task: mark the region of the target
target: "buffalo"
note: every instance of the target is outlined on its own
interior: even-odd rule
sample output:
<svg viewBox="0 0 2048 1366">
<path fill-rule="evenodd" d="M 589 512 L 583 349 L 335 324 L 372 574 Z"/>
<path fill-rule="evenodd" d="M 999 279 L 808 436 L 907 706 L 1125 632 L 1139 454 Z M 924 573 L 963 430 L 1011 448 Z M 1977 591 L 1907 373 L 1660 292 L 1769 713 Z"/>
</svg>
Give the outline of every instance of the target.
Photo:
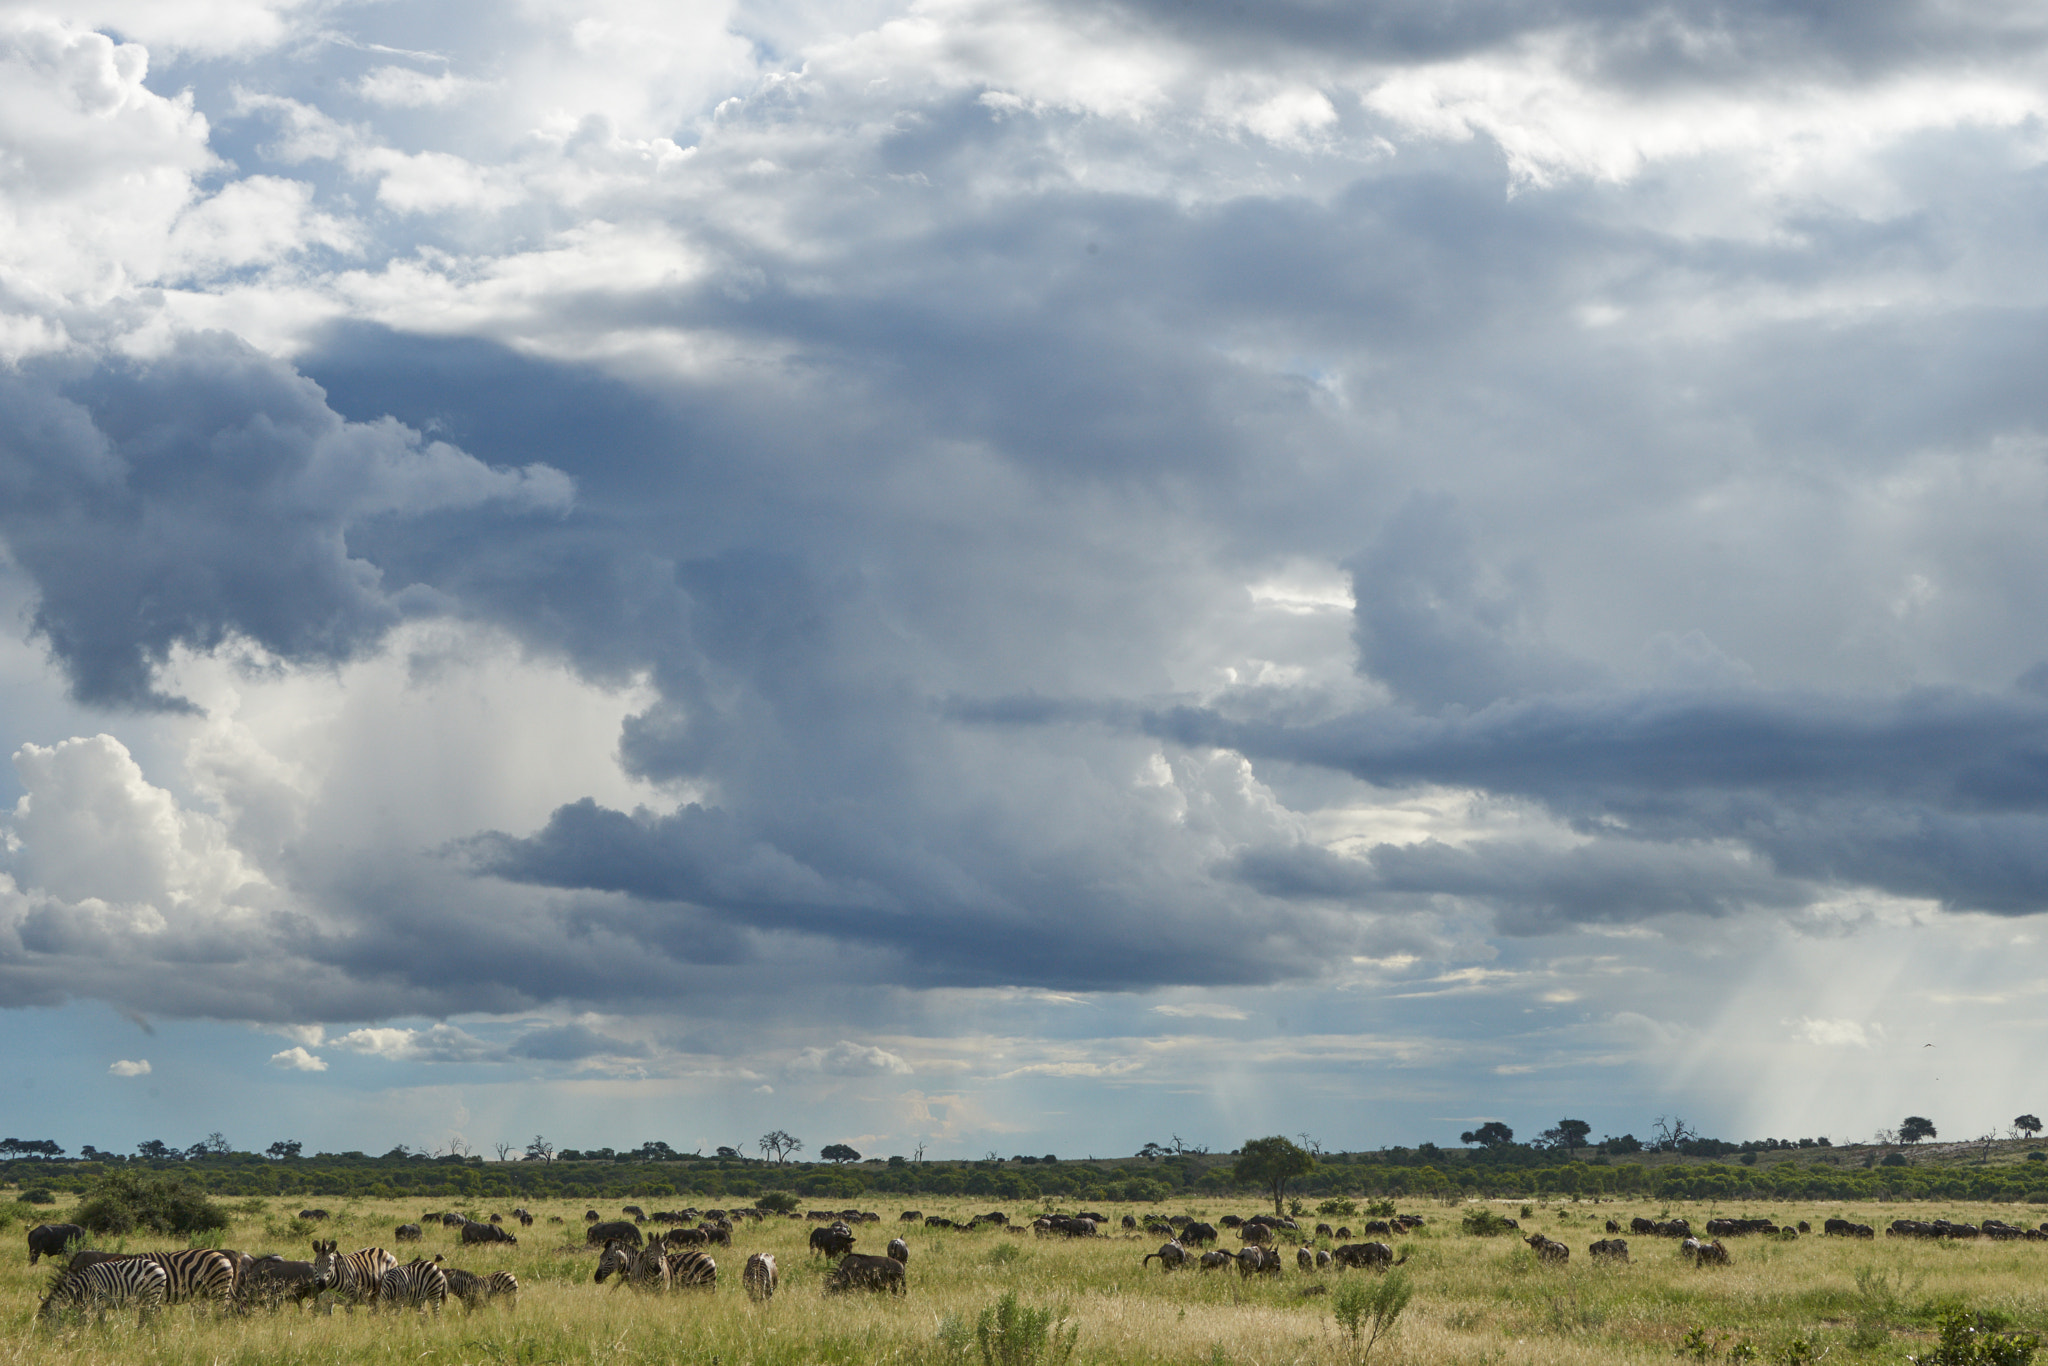
<svg viewBox="0 0 2048 1366">
<path fill-rule="evenodd" d="M 65 1253 L 69 1244 L 75 1241 L 82 1244 L 86 1239 L 87 1231 L 79 1225 L 67 1223 L 53 1224 L 37 1224 L 29 1230 L 27 1236 L 30 1266 L 34 1266 L 43 1255 L 57 1256 Z"/>
<path fill-rule="evenodd" d="M 906 1266 L 909 1258 L 909 1249 L 906 1241 L 899 1236 L 889 1241 L 885 1249 L 885 1255 L 901 1264 Z"/>
<path fill-rule="evenodd" d="M 394 1240 L 400 1242 L 419 1242 L 423 1237 L 423 1231 L 420 1225 L 416 1223 L 406 1223 L 396 1226 L 394 1233 Z"/>
<path fill-rule="evenodd" d="M 902 1294 L 906 1291 L 905 1265 L 885 1256 L 880 1257 L 849 1253 L 842 1258 L 837 1267 L 825 1280 L 826 1293 L 837 1293 L 855 1289 Z"/>
<path fill-rule="evenodd" d="M 1234 1259 L 1230 1253 L 1220 1250 L 1213 1250 L 1202 1254 L 1199 1261 L 1200 1269 L 1205 1270 L 1214 1270 L 1232 1263 Z"/>
<path fill-rule="evenodd" d="M 1538 1232 L 1528 1236 L 1525 1240 L 1535 1253 L 1541 1262 L 1560 1264 L 1567 1262 L 1569 1257 L 1569 1249 L 1567 1245 L 1550 1239 Z"/>
<path fill-rule="evenodd" d="M 1220 1235 L 1215 1226 L 1205 1222 L 1188 1222 L 1181 1227 L 1179 1240 L 1188 1245 L 1211 1244 L 1217 1241 Z"/>
<path fill-rule="evenodd" d="M 1391 1247 L 1384 1243 L 1368 1242 L 1355 1244 L 1342 1245 L 1332 1250 L 1332 1261 L 1340 1267 L 1352 1267 L 1378 1269 L 1399 1265 L 1407 1260 L 1406 1252 L 1396 1261 Z"/>
<path fill-rule="evenodd" d="M 484 1243 L 505 1243 L 517 1246 L 517 1237 L 501 1226 L 487 1223 L 468 1222 L 460 1228 L 460 1240 L 465 1245 Z"/>
<path fill-rule="evenodd" d="M 830 1226 L 813 1229 L 809 1239 L 810 1250 L 828 1259 L 845 1257 L 849 1255 L 856 1240 L 852 1230 L 842 1223 L 836 1223 Z"/>
<path fill-rule="evenodd" d="M 1283 1271 L 1284 1265 L 1280 1256 L 1274 1249 L 1257 1244 L 1247 1244 L 1236 1254 L 1241 1275 L 1247 1277 L 1255 1274 L 1278 1275 Z"/>
<path fill-rule="evenodd" d="M 1146 1255 L 1141 1262 L 1142 1267 L 1155 1258 L 1162 1261 L 1162 1271 L 1169 1272 L 1185 1265 L 1188 1259 L 1188 1253 L 1180 1242 L 1169 1240 L 1155 1253 Z"/>
<path fill-rule="evenodd" d="M 609 1221 L 589 1225 L 586 1230 L 586 1243 L 598 1245 L 615 1239 L 636 1248 L 640 1247 L 643 1241 L 640 1229 L 629 1221 Z"/>
<path fill-rule="evenodd" d="M 1602 1239 L 1591 1244 L 1588 1249 L 1589 1256 L 1596 1260 L 1612 1261 L 1625 1264 L 1629 1262 L 1629 1255 L 1627 1241 L 1620 1239 Z"/>
<path fill-rule="evenodd" d="M 1724 1246 L 1717 1240 L 1706 1242 L 1689 1236 L 1682 1241 L 1680 1248 L 1682 1255 L 1697 1267 L 1716 1266 L 1726 1266 L 1730 1264 L 1729 1256 Z"/>
</svg>

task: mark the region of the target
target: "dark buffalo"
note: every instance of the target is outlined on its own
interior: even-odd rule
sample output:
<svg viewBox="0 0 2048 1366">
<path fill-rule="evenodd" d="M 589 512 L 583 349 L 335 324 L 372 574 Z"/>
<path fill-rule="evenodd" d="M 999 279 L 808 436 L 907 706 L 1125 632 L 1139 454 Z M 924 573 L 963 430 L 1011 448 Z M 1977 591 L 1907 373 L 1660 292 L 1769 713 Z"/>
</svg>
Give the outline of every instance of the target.
<svg viewBox="0 0 2048 1366">
<path fill-rule="evenodd" d="M 1384 1243 L 1369 1242 L 1339 1246 L 1332 1250 L 1332 1261 L 1340 1267 L 1380 1269 L 1402 1264 L 1408 1259 L 1405 1251 L 1397 1261 L 1394 1257 L 1392 1248 Z"/>
<path fill-rule="evenodd" d="M 899 1222 L 920 1222 L 924 1217 L 920 1211 L 914 1210 L 906 1210 L 901 1213 L 899 1217 Z"/>
<path fill-rule="evenodd" d="M 1248 1244 L 1236 1254 L 1241 1275 L 1246 1277 L 1256 1274 L 1280 1275 L 1284 1268 L 1284 1264 L 1278 1252 L 1272 1248 L 1256 1244 Z"/>
<path fill-rule="evenodd" d="M 1135 1231 L 1138 1227 L 1138 1222 L 1134 1215 L 1125 1214 L 1121 1219 L 1121 1227 L 1126 1230 Z"/>
<path fill-rule="evenodd" d="M 1623 1239 L 1602 1239 L 1591 1244 L 1588 1249 L 1589 1254 L 1593 1259 L 1625 1263 L 1629 1262 L 1628 1244 Z"/>
<path fill-rule="evenodd" d="M 899 1237 L 890 1240 L 885 1250 L 888 1257 L 906 1266 L 909 1258 L 909 1249 L 906 1241 Z"/>
<path fill-rule="evenodd" d="M 82 1244 L 87 1238 L 86 1230 L 79 1225 L 67 1223 L 47 1224 L 32 1226 L 27 1235 L 30 1265 L 35 1265 L 41 1257 L 62 1255 L 73 1240 Z"/>
<path fill-rule="evenodd" d="M 1567 1245 L 1550 1239 L 1539 1233 L 1528 1235 L 1525 1240 L 1536 1254 L 1541 1262 L 1560 1264 L 1567 1262 L 1569 1257 L 1569 1249 Z"/>
<path fill-rule="evenodd" d="M 500 1225 L 470 1222 L 461 1226 L 460 1235 L 461 1242 L 466 1245 L 485 1243 L 503 1243 L 516 1245 L 518 1240 L 514 1235 Z"/>
<path fill-rule="evenodd" d="M 423 1239 L 423 1231 L 421 1225 L 414 1223 L 406 1223 L 396 1226 L 394 1233 L 394 1240 L 400 1242 L 417 1242 Z"/>
<path fill-rule="evenodd" d="M 297 1217 L 302 1220 L 317 1222 L 328 1219 L 330 1215 L 327 1210 L 317 1209 L 304 1209 L 299 1212 Z"/>
<path fill-rule="evenodd" d="M 1149 1254 L 1141 1261 L 1141 1267 L 1156 1258 L 1162 1261 L 1162 1271 L 1171 1271 L 1185 1265 L 1188 1259 L 1188 1252 L 1179 1242 L 1171 1240 L 1161 1246 L 1157 1253 Z"/>
<path fill-rule="evenodd" d="M 1608 1219 L 1605 1223 L 1605 1231 L 1609 1234 L 1617 1234 L 1622 1232 L 1622 1227 L 1616 1220 Z"/>
<path fill-rule="evenodd" d="M 439 1216 L 439 1222 L 446 1227 L 460 1227 L 469 1221 L 467 1217 L 461 1213 L 450 1211 Z"/>
<path fill-rule="evenodd" d="M 1680 1245 L 1681 1254 L 1698 1267 L 1713 1266 L 1726 1266 L 1730 1264 L 1729 1256 L 1724 1246 L 1717 1240 L 1707 1242 L 1688 1236 Z"/>
<path fill-rule="evenodd" d="M 309 1261 L 288 1261 L 275 1254 L 252 1260 L 248 1269 L 238 1280 L 237 1295 L 244 1305 L 262 1304 L 274 1312 L 281 1307 L 284 1298 L 291 1297 L 300 1303 L 321 1284 L 313 1263 Z"/>
<path fill-rule="evenodd" d="M 636 1248 L 640 1247 L 643 1241 L 640 1229 L 629 1221 L 612 1221 L 593 1224 L 586 1228 L 586 1243 L 601 1245 L 606 1241 L 616 1239 Z"/>
<path fill-rule="evenodd" d="M 643 1209 L 636 1205 L 622 1205 L 622 1212 L 635 1217 L 636 1221 L 644 1221 L 647 1217 Z"/>
<path fill-rule="evenodd" d="M 826 1293 L 837 1293 L 855 1289 L 905 1294 L 907 1282 L 904 1265 L 888 1257 L 847 1254 L 825 1281 Z"/>
<path fill-rule="evenodd" d="M 1179 1240 L 1187 1245 L 1212 1244 L 1219 1238 L 1219 1231 L 1215 1226 L 1205 1222 L 1190 1222 L 1181 1227 Z"/>
<path fill-rule="evenodd" d="M 829 1259 L 848 1257 L 856 1240 L 850 1228 L 841 1223 L 811 1230 L 809 1245 L 811 1251 Z"/>
<path fill-rule="evenodd" d="M 698 1227 L 678 1227 L 669 1229 L 665 1234 L 663 1240 L 666 1245 L 679 1247 L 686 1246 L 702 1246 L 707 1244 L 709 1240 L 705 1229 Z"/>
</svg>

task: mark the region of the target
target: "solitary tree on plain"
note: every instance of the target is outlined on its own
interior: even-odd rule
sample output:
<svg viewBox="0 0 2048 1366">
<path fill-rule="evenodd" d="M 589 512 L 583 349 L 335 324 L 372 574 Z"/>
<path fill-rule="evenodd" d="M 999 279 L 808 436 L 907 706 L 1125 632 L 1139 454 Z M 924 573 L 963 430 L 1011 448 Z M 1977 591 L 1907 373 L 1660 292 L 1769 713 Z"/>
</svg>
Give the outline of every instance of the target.
<svg viewBox="0 0 2048 1366">
<path fill-rule="evenodd" d="M 819 1156 L 825 1160 L 838 1164 L 860 1160 L 861 1154 L 850 1146 L 842 1143 L 836 1143 L 824 1146 L 819 1152 Z"/>
<path fill-rule="evenodd" d="M 804 1147 L 803 1142 L 785 1131 L 778 1129 L 760 1137 L 757 1144 L 760 1151 L 774 1161 L 786 1162 Z"/>
<path fill-rule="evenodd" d="M 1264 1186 L 1271 1191 L 1276 1215 L 1283 1214 L 1284 1191 L 1288 1183 L 1312 1171 L 1316 1165 L 1315 1157 L 1285 1137 L 1277 1135 L 1245 1142 L 1232 1172 L 1237 1181 Z"/>
<path fill-rule="evenodd" d="M 1476 1130 L 1460 1134 L 1460 1142 L 1468 1144 L 1476 1143 L 1489 1148 L 1508 1144 L 1513 1142 L 1513 1130 L 1502 1122 L 1492 1121 L 1484 1124 Z"/>
<path fill-rule="evenodd" d="M 1899 1140 L 1908 1144 L 1914 1144 L 1921 1140 L 1937 1137 L 1936 1127 L 1929 1119 L 1919 1116 L 1907 1116 L 1902 1122 L 1898 1131 Z"/>
<path fill-rule="evenodd" d="M 2014 1128 L 2023 1131 L 2031 1137 L 2041 1131 L 2043 1124 L 2040 1118 L 2031 1114 L 2022 1114 L 2013 1121 Z"/>
</svg>

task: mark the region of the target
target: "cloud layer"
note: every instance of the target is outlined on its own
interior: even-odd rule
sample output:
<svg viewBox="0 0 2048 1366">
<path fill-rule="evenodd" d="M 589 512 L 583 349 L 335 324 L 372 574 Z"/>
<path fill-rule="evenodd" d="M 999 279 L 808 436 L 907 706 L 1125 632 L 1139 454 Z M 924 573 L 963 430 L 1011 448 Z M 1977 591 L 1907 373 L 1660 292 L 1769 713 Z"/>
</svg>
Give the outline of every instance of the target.
<svg viewBox="0 0 2048 1366">
<path fill-rule="evenodd" d="M 899 1085 L 895 1123 L 958 1136 L 1033 1085 L 1202 1085 L 1172 1040 L 1243 1036 L 1216 1113 L 1250 1113 L 1267 1064 L 1302 1082 L 1425 1059 L 1494 1078 L 1616 1067 L 1722 1085 L 1700 1038 L 1735 1027 L 1634 988 L 1669 971 L 1731 1000 L 1769 973 L 1757 944 L 1849 943 L 1876 965 L 1914 933 L 1959 975 L 1997 935 L 2029 935 L 2048 883 L 2048 648 L 2034 600 L 2047 569 L 2040 219 L 2048 32 L 2024 6 L 1562 5 L 872 4 L 822 20 L 801 7 L 604 3 L 490 14 L 466 5 L 11 8 L 0 33 L 0 423 L 0 547 L 27 644 L 1 682 L 91 726 L 19 737 L 0 891 L 0 1005 L 87 998 L 153 1014 L 311 1031 L 267 1058 L 273 1083 L 340 1084 L 374 1066 L 599 1080 L 694 1077 L 732 1099 L 790 1076 L 848 1098 Z M 1773 1008 L 1786 1047 L 1873 1054 L 1888 1036 L 1866 1001 Z M 803 980 L 745 1037 L 724 1001 Z M 980 1073 L 942 1042 L 979 1029 L 1005 1061 Z M 1469 1079 L 1401 1102 L 1465 1116 Z"/>
</svg>

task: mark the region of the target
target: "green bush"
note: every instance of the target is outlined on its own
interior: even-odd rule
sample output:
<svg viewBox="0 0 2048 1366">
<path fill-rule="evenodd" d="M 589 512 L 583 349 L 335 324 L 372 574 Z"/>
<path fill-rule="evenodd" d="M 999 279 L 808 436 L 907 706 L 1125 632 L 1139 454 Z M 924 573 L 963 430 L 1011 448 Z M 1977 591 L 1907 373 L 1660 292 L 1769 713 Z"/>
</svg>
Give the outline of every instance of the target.
<svg viewBox="0 0 2048 1366">
<path fill-rule="evenodd" d="M 17 1198 L 17 1203 L 36 1205 L 54 1205 L 57 1198 L 53 1192 L 44 1187 L 36 1187 L 26 1191 Z"/>
<path fill-rule="evenodd" d="M 1464 1212 L 1461 1222 L 1464 1231 L 1471 1235 L 1489 1237 L 1503 1235 L 1513 1230 L 1514 1226 L 1508 1218 L 1485 1206 L 1473 1206 Z"/>
<path fill-rule="evenodd" d="M 1940 1338 L 1934 1352 L 1911 1359 L 1923 1366 L 2030 1366 L 2039 1339 L 2030 1334 L 1997 1332 L 1964 1308 L 1955 1308 L 1943 1314 L 1939 1320 Z"/>
<path fill-rule="evenodd" d="M 797 1196 L 785 1191 L 770 1190 L 759 1193 L 755 1198 L 755 1203 L 758 1208 L 778 1213 L 788 1213 L 801 1207 Z"/>
<path fill-rule="evenodd" d="M 1347 1217 L 1355 1215 L 1357 1211 L 1355 1202 L 1347 1198 L 1333 1198 L 1321 1202 L 1317 1207 L 1317 1214 L 1324 1216 Z"/>
<path fill-rule="evenodd" d="M 1333 1316 L 1349 1338 L 1353 1357 L 1362 1362 L 1369 1357 L 1374 1346 L 1381 1337 L 1392 1332 L 1401 1314 L 1413 1296 L 1413 1287 L 1404 1271 L 1397 1269 L 1377 1277 L 1347 1282 L 1332 1299 Z"/>
<path fill-rule="evenodd" d="M 199 1190 L 176 1178 L 120 1172 L 104 1176 L 86 1195 L 72 1219 L 96 1234 L 121 1235 L 139 1231 L 183 1237 L 228 1227 L 230 1216 Z"/>
<path fill-rule="evenodd" d="M 1019 1303 L 1014 1292 L 1006 1292 L 1001 1299 L 982 1310 L 973 1335 L 982 1366 L 1056 1366 L 1072 1358 L 1078 1333 L 1078 1324 L 1067 1321 L 1061 1312 L 1050 1308 L 1034 1309 Z"/>
</svg>

